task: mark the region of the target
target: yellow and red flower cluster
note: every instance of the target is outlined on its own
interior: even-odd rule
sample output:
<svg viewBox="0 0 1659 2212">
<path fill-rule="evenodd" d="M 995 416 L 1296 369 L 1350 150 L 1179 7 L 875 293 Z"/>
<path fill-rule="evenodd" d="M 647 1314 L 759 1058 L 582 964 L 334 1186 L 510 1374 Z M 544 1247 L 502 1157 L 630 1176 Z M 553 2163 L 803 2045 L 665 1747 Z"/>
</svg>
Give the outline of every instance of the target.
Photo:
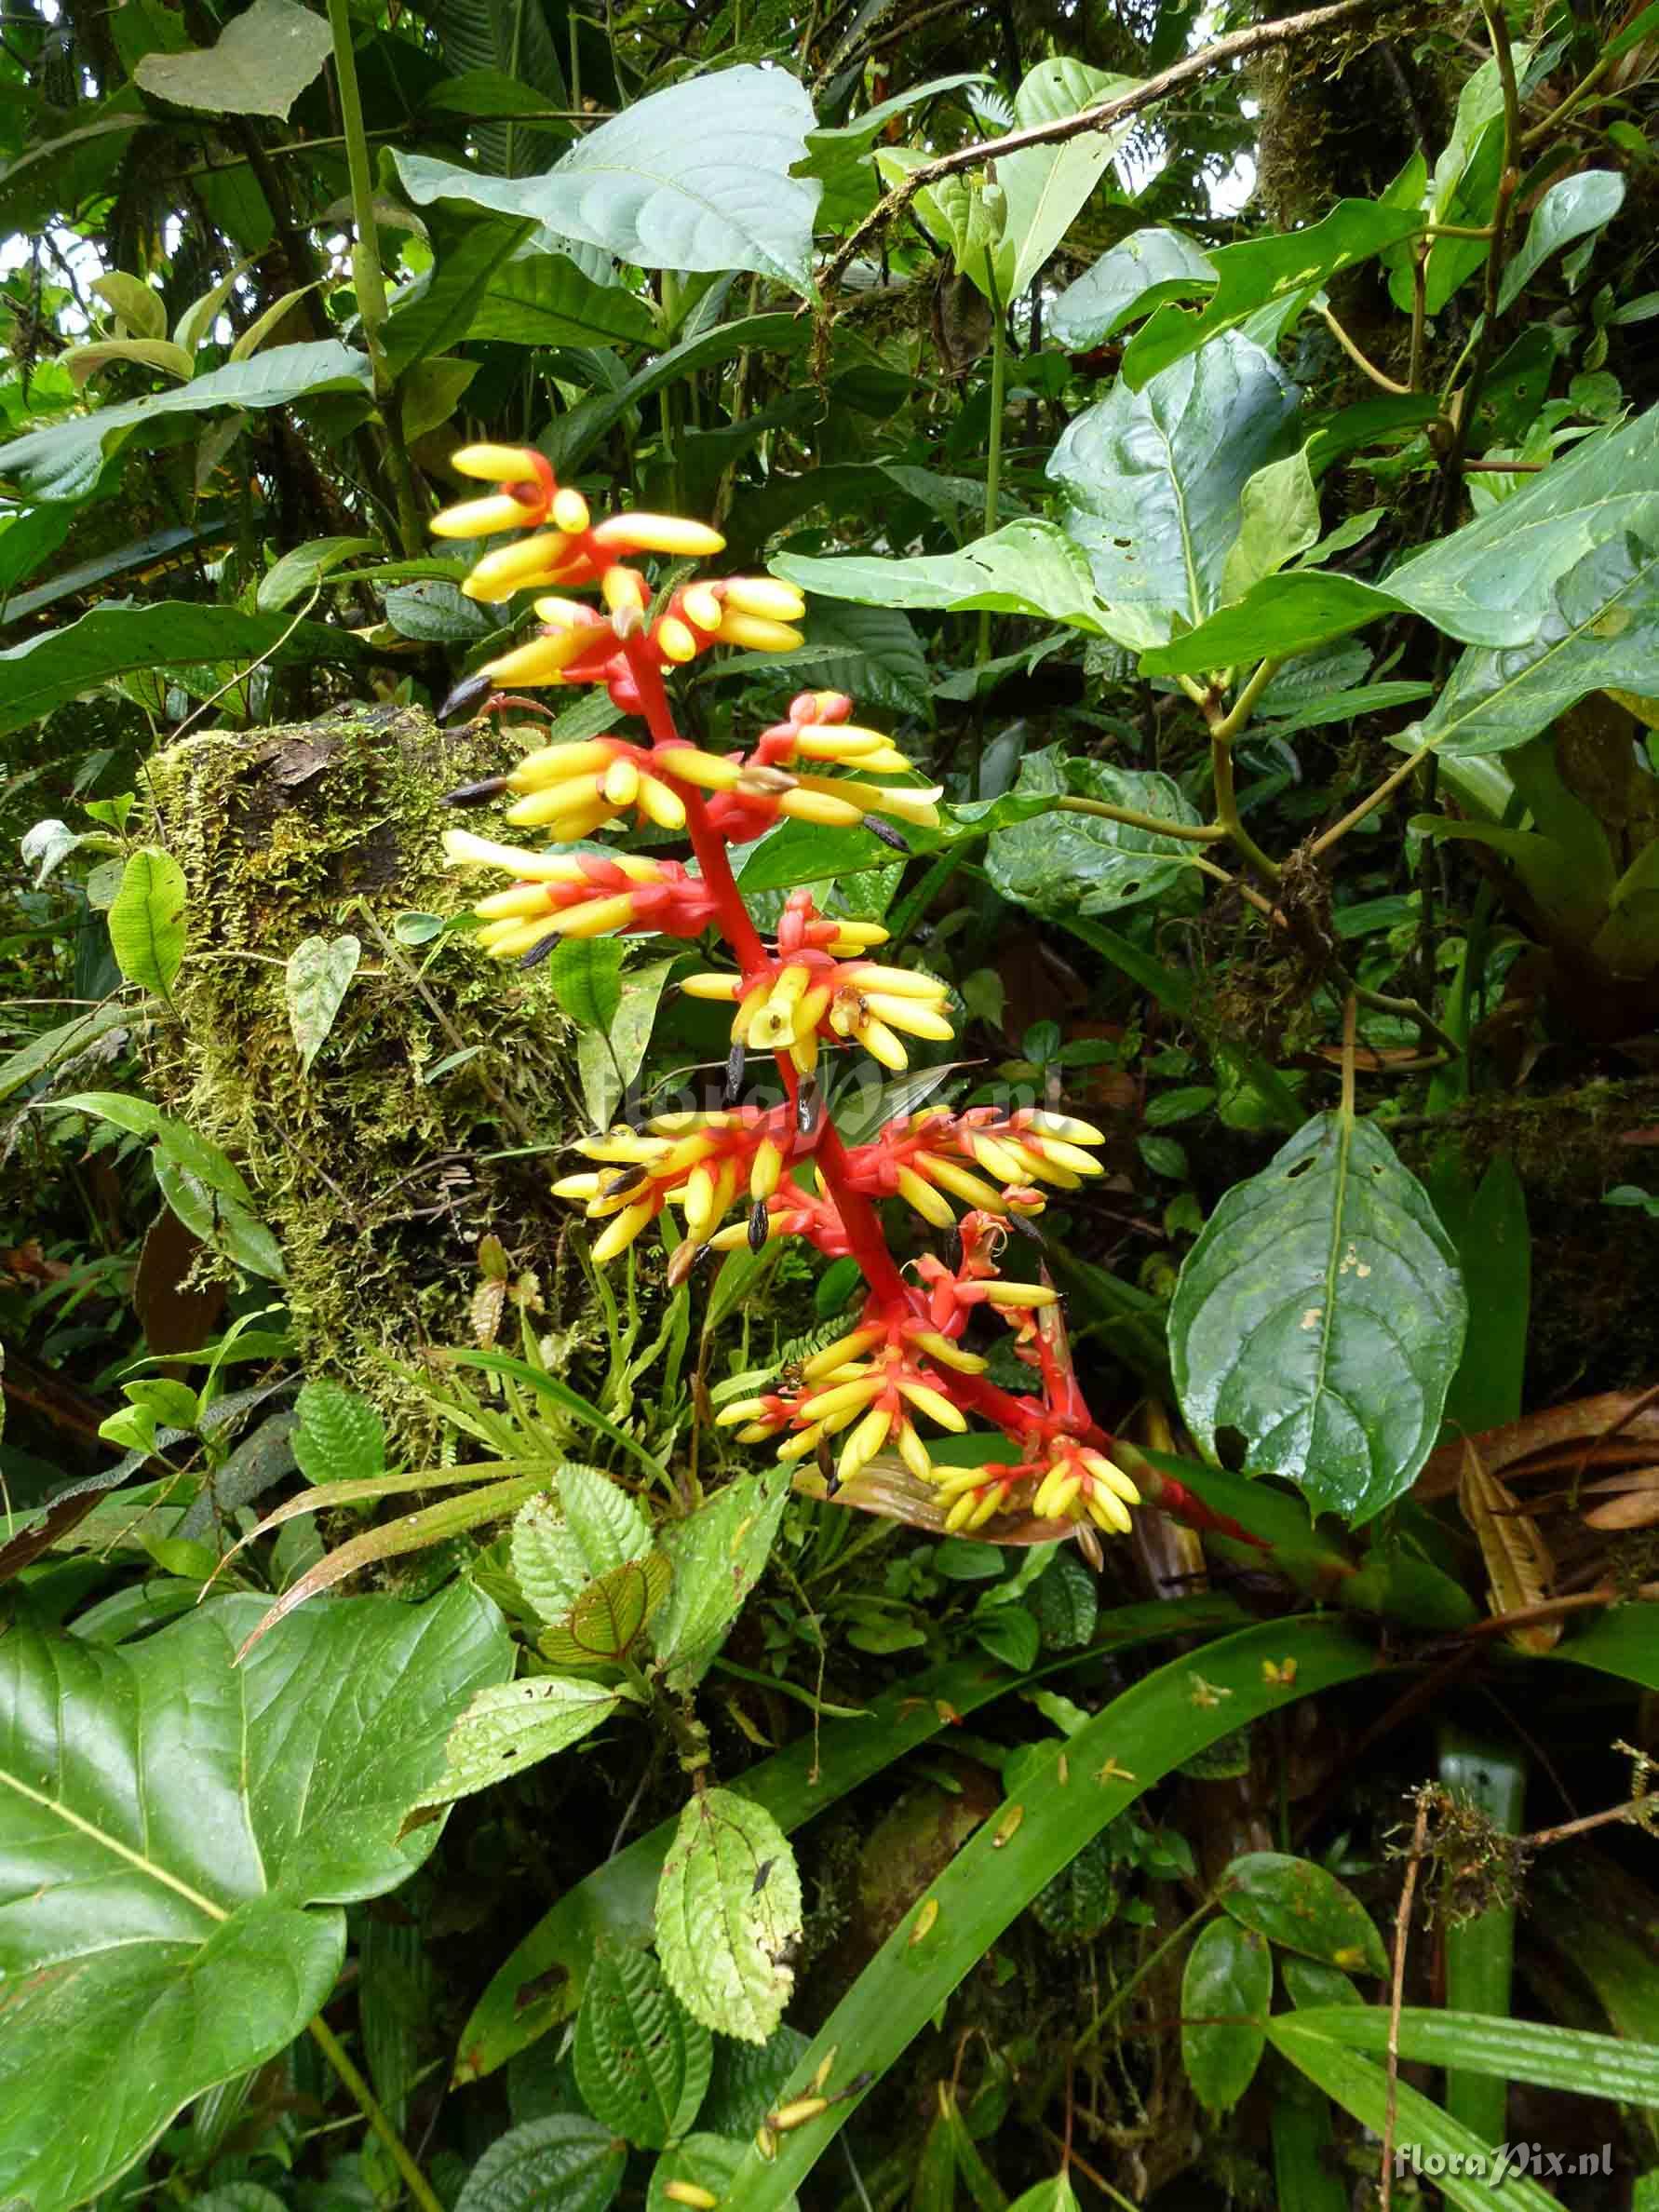
<svg viewBox="0 0 1659 2212">
<path fill-rule="evenodd" d="M 668 707 L 664 677 L 716 645 L 789 654 L 803 645 L 801 595 L 770 576 L 675 581 L 656 591 L 632 559 L 708 560 L 724 549 L 718 532 L 675 517 L 628 512 L 595 520 L 582 493 L 559 484 L 544 456 L 531 450 L 480 444 L 452 456 L 457 469 L 496 488 L 436 518 L 439 536 L 525 535 L 485 551 L 463 589 L 495 604 L 533 592 L 538 629 L 480 671 L 494 685 L 603 684 L 615 707 L 644 721 L 642 738 L 604 735 L 539 747 L 502 775 L 452 795 L 461 804 L 505 799 L 506 821 L 570 847 L 630 821 L 687 842 L 685 859 L 587 850 L 537 851 L 454 830 L 445 841 L 454 865 L 502 870 L 509 884 L 479 900 L 480 943 L 492 956 L 533 964 L 564 938 L 641 930 L 686 939 L 714 930 L 735 964 L 683 978 L 690 996 L 730 1004 L 734 1091 L 748 1052 L 774 1055 L 786 1102 L 662 1115 L 581 1141 L 589 1167 L 553 1185 L 600 1226 L 592 1257 L 608 1262 L 659 1221 L 668 1232 L 670 1279 L 681 1281 L 702 1251 L 791 1234 L 857 1262 L 869 1288 L 858 1324 L 777 1382 L 721 1412 L 750 1443 L 779 1437 L 786 1461 L 834 1457 L 834 1482 L 847 1483 L 890 1450 L 917 1480 L 936 1486 L 948 1529 L 980 1528 L 1016 1506 L 1091 1531 L 1126 1530 L 1137 1488 L 1113 1462 L 1072 1372 L 1051 1286 L 1004 1279 L 999 1260 L 1007 1217 L 1040 1213 L 1046 1191 L 1075 1191 L 1099 1170 L 1089 1124 L 1033 1109 L 934 1111 L 895 1117 L 868 1142 L 847 1148 L 813 1086 L 822 1050 L 860 1047 L 887 1069 L 907 1067 L 907 1039 L 949 1042 L 948 987 L 916 969 L 871 957 L 888 935 L 879 924 L 823 914 L 804 889 L 791 894 L 767 945 L 746 906 L 727 855 L 788 819 L 835 830 L 863 825 L 907 851 L 897 824 L 931 831 L 941 790 L 913 782 L 914 766 L 883 733 L 855 724 L 843 695 L 803 692 L 744 755 L 708 750 L 682 736 Z M 1000 1316 L 1041 1388 L 1019 1396 L 996 1386 L 964 1336 L 983 1314 Z M 960 1435 L 973 1415 L 991 1422 L 1020 1455 L 963 1466 L 938 1464 L 917 1423 Z M 901 1273 L 876 1207 L 901 1197 L 929 1228 L 953 1232 L 953 1259 L 924 1253 Z"/>
</svg>

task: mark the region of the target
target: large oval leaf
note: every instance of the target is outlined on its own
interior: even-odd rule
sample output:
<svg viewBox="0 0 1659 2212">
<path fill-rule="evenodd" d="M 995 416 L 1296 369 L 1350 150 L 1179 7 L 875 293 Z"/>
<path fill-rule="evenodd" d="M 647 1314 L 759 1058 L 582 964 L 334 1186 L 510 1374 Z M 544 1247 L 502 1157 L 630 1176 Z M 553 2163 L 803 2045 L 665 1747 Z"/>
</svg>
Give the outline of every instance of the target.
<svg viewBox="0 0 1659 2212">
<path fill-rule="evenodd" d="M 344 1952 L 344 1904 L 384 1894 L 412 1873 L 438 1829 L 399 1841 L 404 1818 L 443 1769 L 445 1734 L 474 1690 L 508 1671 L 512 1651 L 495 1609 L 464 1585 L 420 1609 L 375 1596 L 308 1610 L 234 1665 L 237 1645 L 263 1611 L 258 1597 L 226 1597 L 130 1647 L 109 1649 L 15 1625 L 0 1642 L 0 1971 L 9 1991 L 0 2053 L 0 2194 L 54 2212 L 100 2192 L 154 2142 L 180 2107 L 212 2085 L 270 2058 L 301 2030 L 330 1990 Z"/>
<path fill-rule="evenodd" d="M 776 2028 L 794 1984 L 787 1955 L 803 1928 L 801 1885 L 793 1854 L 781 1828 L 768 1811 L 729 1790 L 711 1787 L 687 1804 L 662 1870 L 654 1911 L 658 1955 L 672 1989 L 695 2020 L 742 2041 L 763 2043 Z"/>
<path fill-rule="evenodd" d="M 1098 916 L 1180 889 L 1198 890 L 1198 878 L 1193 863 L 1202 848 L 1187 841 L 1097 816 L 1056 811 L 994 831 L 987 853 L 987 874 L 1002 896 L 1041 916 Z M 1199 816 L 1173 779 L 1154 772 L 1115 768 L 1107 763 L 1067 759 L 1058 747 L 1025 757 L 1014 789 L 1019 793 L 1083 796 L 1132 811 L 1167 817 L 1177 825 L 1196 826 Z"/>
<path fill-rule="evenodd" d="M 491 2144 L 471 2171 L 456 2203 L 455 2212 L 604 2212 L 619 2188 L 627 2158 L 626 2147 L 608 2129 L 584 2113 L 558 2112 L 515 2127 Z"/>
<path fill-rule="evenodd" d="M 1183 1976 L 1181 1996 L 1181 2045 L 1184 2069 L 1199 2101 L 1210 2111 L 1225 2111 L 1237 2102 L 1255 2074 L 1265 2043 L 1265 2022 L 1272 1989 L 1272 1959 L 1266 1938 L 1226 1919 L 1216 1919 L 1203 1930 L 1191 1948 Z"/>
<path fill-rule="evenodd" d="M 1308 1121 L 1261 1173 L 1228 1191 L 1188 1256 L 1168 1314 L 1171 1362 L 1184 1419 L 1207 1454 L 1216 1455 L 1219 1431 L 1237 1431 L 1249 1466 L 1278 1473 L 1302 1486 L 1313 1506 L 1366 1521 L 1408 1488 L 1432 1448 L 1461 1349 L 1467 1313 L 1453 1247 L 1423 1189 L 1375 1126 L 1334 1112 Z"/>
<path fill-rule="evenodd" d="M 1267 1851 L 1243 1855 L 1229 1865 L 1218 1898 L 1223 1909 L 1234 1920 L 1276 1943 L 1340 1969 L 1383 1975 L 1388 1971 L 1387 1954 L 1370 1916 L 1347 1886 L 1318 1863 L 1288 1854 Z"/>
<path fill-rule="evenodd" d="M 578 2019 L 573 2056 L 576 2082 L 590 2112 L 633 2145 L 659 2150 L 685 2133 L 697 2114 L 711 2076 L 713 2036 L 678 2004 L 656 1962 L 642 1949 L 600 1950 L 596 1954 Z"/>
<path fill-rule="evenodd" d="M 186 881 L 181 864 L 163 849 L 144 847 L 132 854 L 126 863 L 117 893 L 108 910 L 107 921 L 115 957 L 125 979 L 166 998 L 182 963 L 185 945 Z"/>
</svg>

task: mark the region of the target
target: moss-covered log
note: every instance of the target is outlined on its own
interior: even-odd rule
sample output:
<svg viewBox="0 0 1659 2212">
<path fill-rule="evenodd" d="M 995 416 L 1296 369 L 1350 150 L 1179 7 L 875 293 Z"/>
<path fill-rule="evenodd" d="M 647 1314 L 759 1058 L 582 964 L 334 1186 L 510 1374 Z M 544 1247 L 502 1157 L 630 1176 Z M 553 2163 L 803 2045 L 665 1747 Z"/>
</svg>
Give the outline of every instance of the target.
<svg viewBox="0 0 1659 2212">
<path fill-rule="evenodd" d="M 177 1021 L 160 1032 L 155 1094 L 237 1159 L 284 1250 L 295 1338 L 309 1373 L 332 1373 L 371 1393 L 409 1440 L 420 1426 L 416 1395 L 398 1371 L 427 1344 L 464 1342 L 480 1236 L 500 1234 L 517 1267 L 536 1267 L 550 1283 L 561 1209 L 546 1197 L 547 1156 L 499 1156 L 532 1146 L 558 1147 L 571 1124 L 565 1072 L 569 1032 L 544 980 L 503 972 L 456 935 L 416 945 L 399 941 L 399 915 L 452 913 L 464 895 L 442 863 L 443 791 L 499 766 L 499 740 L 486 729 L 444 733 L 417 709 L 354 706 L 305 725 L 190 736 L 160 754 L 150 770 L 159 833 L 189 880 L 189 953 L 173 994 Z M 348 932 L 361 940 L 361 963 L 326 1043 L 303 1073 L 289 1018 L 284 966 L 303 939 Z"/>
</svg>

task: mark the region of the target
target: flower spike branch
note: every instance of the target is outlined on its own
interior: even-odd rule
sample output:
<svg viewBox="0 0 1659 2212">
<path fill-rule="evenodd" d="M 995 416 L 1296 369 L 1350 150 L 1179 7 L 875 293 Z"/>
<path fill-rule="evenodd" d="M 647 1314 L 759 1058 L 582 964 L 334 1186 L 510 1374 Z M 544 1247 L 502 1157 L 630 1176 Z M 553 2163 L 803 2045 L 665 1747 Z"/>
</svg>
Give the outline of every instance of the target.
<svg viewBox="0 0 1659 2212">
<path fill-rule="evenodd" d="M 682 990 L 733 1007 L 727 1109 L 662 1115 L 579 1142 L 589 1167 L 553 1184 L 600 1227 L 592 1256 L 609 1262 L 662 1218 L 671 1228 L 671 1279 L 682 1280 L 702 1252 L 791 1236 L 858 1263 L 867 1289 L 859 1318 L 836 1342 L 717 1417 L 750 1444 L 775 1441 L 784 1462 L 816 1461 L 829 1493 L 858 1502 L 853 1485 L 887 1451 L 935 1494 L 947 1530 L 994 1530 L 1000 1516 L 1035 1513 L 1099 1557 L 1097 1531 L 1123 1534 L 1142 1494 L 1202 1522 L 1205 1509 L 1151 1470 L 1131 1481 L 1077 1388 L 1052 1287 L 1003 1280 L 998 1260 L 1010 1223 L 1099 1172 L 1100 1132 L 1085 1122 L 1032 1109 L 897 1115 L 867 1143 L 846 1147 L 815 1088 L 821 1055 L 859 1046 L 889 1070 L 907 1066 L 906 1038 L 951 1038 L 943 983 L 874 957 L 887 933 L 878 924 L 821 915 L 806 891 L 793 893 L 768 944 L 745 908 L 728 856 L 786 817 L 832 828 L 864 823 L 904 850 L 903 827 L 937 825 L 939 790 L 912 781 L 914 767 L 883 734 L 854 723 L 846 696 L 806 692 L 741 756 L 694 746 L 675 726 L 664 678 L 716 646 L 784 653 L 800 645 L 801 595 L 770 577 L 709 578 L 654 594 L 636 558 L 713 559 L 724 546 L 714 530 L 674 517 L 626 512 L 598 520 L 535 451 L 479 444 L 461 451 L 454 465 L 494 489 L 436 517 L 432 529 L 445 538 L 528 533 L 482 556 L 463 588 L 492 603 L 533 592 L 537 630 L 480 671 L 496 687 L 602 684 L 617 707 L 644 723 L 641 739 L 605 735 L 533 750 L 509 772 L 451 795 L 461 805 L 505 799 L 506 822 L 567 845 L 634 821 L 684 836 L 695 865 L 638 855 L 533 850 L 455 830 L 445 840 L 452 863 L 505 873 L 510 884 L 479 899 L 480 942 L 492 956 L 533 965 L 564 938 L 626 932 L 720 939 L 733 965 L 689 976 Z M 952 1259 L 926 1255 L 902 1274 L 883 1229 L 880 1203 L 897 1198 L 951 1240 Z M 986 1358 L 964 1341 L 977 1315 L 1005 1324 L 1035 1387 L 1017 1396 L 988 1380 Z M 773 1054 L 787 1099 L 773 1109 L 737 1103 L 745 1054 Z M 981 1464 L 937 1464 L 929 1438 L 966 1433 L 973 1419 L 991 1424 Z"/>
</svg>

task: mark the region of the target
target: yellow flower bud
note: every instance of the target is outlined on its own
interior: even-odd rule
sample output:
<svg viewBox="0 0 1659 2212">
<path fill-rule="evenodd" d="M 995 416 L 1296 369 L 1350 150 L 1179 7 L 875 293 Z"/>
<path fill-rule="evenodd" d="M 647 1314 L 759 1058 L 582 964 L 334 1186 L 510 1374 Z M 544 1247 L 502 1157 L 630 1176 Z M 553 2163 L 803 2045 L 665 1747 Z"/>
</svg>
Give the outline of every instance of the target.
<svg viewBox="0 0 1659 2212">
<path fill-rule="evenodd" d="M 445 538 L 482 537 L 524 527 L 529 518 L 527 509 L 509 494 L 503 492 L 446 507 L 432 517 L 427 527 L 433 535 Z"/>
<path fill-rule="evenodd" d="M 687 617 L 697 628 L 706 632 L 716 632 L 720 628 L 722 612 L 720 599 L 708 585 L 699 583 L 689 587 L 681 596 L 681 603 Z"/>
<path fill-rule="evenodd" d="M 639 803 L 648 818 L 658 827 L 669 830 L 683 830 L 686 819 L 684 803 L 668 786 L 658 778 L 648 774 L 641 776 L 639 788 Z"/>
<path fill-rule="evenodd" d="M 560 672 L 582 649 L 587 640 L 582 632 L 573 629 L 560 633 L 538 635 L 484 665 L 481 673 L 503 684 L 522 684 L 533 687 L 553 685 L 560 681 Z"/>
<path fill-rule="evenodd" d="M 682 665 L 694 659 L 698 650 L 696 639 L 692 631 L 678 616 L 666 616 L 656 628 L 655 637 L 659 648 L 666 658 L 676 665 Z"/>
<path fill-rule="evenodd" d="M 783 623 L 744 614 L 728 605 L 722 610 L 718 635 L 721 643 L 764 653 L 782 653 L 795 650 L 805 644 L 803 633 Z"/>
<path fill-rule="evenodd" d="M 610 548 L 627 551 L 645 551 L 690 559 L 707 559 L 723 550 L 724 537 L 708 525 L 676 517 L 650 513 L 626 512 L 605 518 L 592 532 L 596 541 Z"/>
<path fill-rule="evenodd" d="M 569 559 L 569 540 L 557 532 L 539 535 L 492 550 L 480 558 L 461 586 L 465 595 L 478 601 L 503 602 L 519 590 L 543 585 L 553 578 Z"/>
<path fill-rule="evenodd" d="M 647 597 L 643 580 L 636 571 L 621 566 L 613 566 L 605 571 L 600 584 L 600 595 L 607 608 L 614 615 L 629 611 L 638 614 L 643 611 Z"/>
<path fill-rule="evenodd" d="M 724 604 L 743 614 L 777 622 L 789 623 L 800 619 L 805 610 L 803 595 L 792 586 L 772 577 L 742 577 L 726 580 L 724 590 Z"/>
<path fill-rule="evenodd" d="M 587 501 L 580 492 L 571 486 L 560 489 L 555 496 L 552 507 L 552 518 L 559 530 L 573 535 L 585 532 L 589 527 L 590 514 Z"/>
<path fill-rule="evenodd" d="M 479 442 L 457 449 L 449 457 L 451 466 L 458 473 L 477 479 L 502 482 L 538 481 L 541 456 L 525 448 L 488 442 Z"/>
</svg>

